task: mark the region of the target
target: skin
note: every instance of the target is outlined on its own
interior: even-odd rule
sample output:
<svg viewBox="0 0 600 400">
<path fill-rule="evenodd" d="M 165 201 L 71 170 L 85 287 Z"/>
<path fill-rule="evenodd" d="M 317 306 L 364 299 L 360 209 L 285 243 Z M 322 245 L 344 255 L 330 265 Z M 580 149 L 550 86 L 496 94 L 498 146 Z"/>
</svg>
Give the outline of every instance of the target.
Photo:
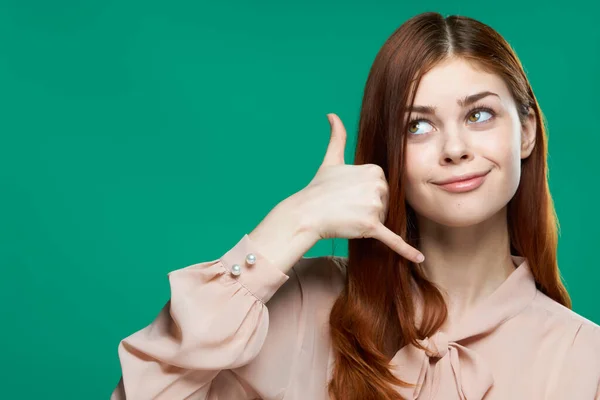
<svg viewBox="0 0 600 400">
<path fill-rule="evenodd" d="M 448 305 L 449 317 L 443 329 L 447 331 L 478 302 L 492 293 L 516 269 L 510 257 L 509 237 L 507 219 L 507 205 L 517 190 L 521 175 L 521 160 L 529 156 L 535 145 L 536 120 L 533 110 L 522 124 L 519 118 L 515 102 L 506 84 L 499 76 L 492 74 L 461 58 L 452 57 L 435 66 L 421 80 L 415 97 L 414 106 L 435 106 L 435 115 L 411 111 L 411 119 L 426 119 L 409 125 L 406 159 L 407 187 L 407 201 L 416 211 L 421 240 L 419 249 L 425 256 L 425 262 L 421 264 L 425 273 L 444 293 Z M 488 171 L 484 183 L 477 189 L 463 193 L 451 193 L 443 190 L 433 182 L 468 173 Z M 493 92 L 498 95 L 489 95 L 470 105 L 459 105 L 456 100 L 485 91 Z M 474 106 L 488 107 L 494 111 L 470 111 Z"/>
</svg>

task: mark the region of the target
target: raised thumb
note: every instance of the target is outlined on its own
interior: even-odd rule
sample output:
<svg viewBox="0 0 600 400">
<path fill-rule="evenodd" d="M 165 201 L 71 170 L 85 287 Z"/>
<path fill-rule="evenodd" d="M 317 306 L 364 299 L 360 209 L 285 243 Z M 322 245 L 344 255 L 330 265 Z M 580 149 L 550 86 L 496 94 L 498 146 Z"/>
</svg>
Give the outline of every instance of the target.
<svg viewBox="0 0 600 400">
<path fill-rule="evenodd" d="M 347 136 L 345 128 L 342 122 L 336 114 L 331 113 L 326 115 L 330 123 L 330 139 L 322 165 L 334 165 L 345 164 L 344 154 Z"/>
</svg>

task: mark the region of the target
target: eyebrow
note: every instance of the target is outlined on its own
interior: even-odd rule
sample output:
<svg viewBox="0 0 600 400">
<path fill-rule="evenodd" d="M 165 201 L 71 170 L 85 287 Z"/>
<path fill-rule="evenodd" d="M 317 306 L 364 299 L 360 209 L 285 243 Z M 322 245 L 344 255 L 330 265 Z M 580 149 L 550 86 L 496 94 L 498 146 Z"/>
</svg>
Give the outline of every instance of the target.
<svg viewBox="0 0 600 400">
<path fill-rule="evenodd" d="M 499 98 L 499 95 L 493 92 L 488 91 L 484 91 L 475 94 L 466 96 L 462 99 L 458 99 L 457 102 L 461 107 L 465 107 L 474 103 L 485 97 L 490 96 L 495 96 Z M 408 109 L 407 112 L 416 112 L 424 114 L 435 114 L 436 107 L 432 106 L 424 106 L 414 105 Z"/>
</svg>

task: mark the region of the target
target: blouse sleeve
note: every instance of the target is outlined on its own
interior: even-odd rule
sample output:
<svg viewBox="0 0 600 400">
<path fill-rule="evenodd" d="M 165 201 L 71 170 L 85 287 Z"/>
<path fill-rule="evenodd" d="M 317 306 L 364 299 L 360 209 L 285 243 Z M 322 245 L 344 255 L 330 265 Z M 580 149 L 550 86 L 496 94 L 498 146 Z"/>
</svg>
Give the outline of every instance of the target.
<svg viewBox="0 0 600 400">
<path fill-rule="evenodd" d="M 243 381 L 232 387 L 233 374 L 222 374 L 211 390 L 211 385 L 220 372 L 246 366 L 257 356 L 265 340 L 269 326 L 269 314 L 266 304 L 280 287 L 288 280 L 289 276 L 277 268 L 257 250 L 247 234 L 218 260 L 203 262 L 170 272 L 168 278 L 170 283 L 171 297 L 151 324 L 120 341 L 118 348 L 122 374 L 110 400 L 193 399 L 226 398 L 214 390 L 227 390 L 228 396 L 235 392 L 235 399 L 251 399 L 256 395 Z M 247 257 L 250 253 L 255 256 L 255 263 L 248 262 Z"/>
</svg>

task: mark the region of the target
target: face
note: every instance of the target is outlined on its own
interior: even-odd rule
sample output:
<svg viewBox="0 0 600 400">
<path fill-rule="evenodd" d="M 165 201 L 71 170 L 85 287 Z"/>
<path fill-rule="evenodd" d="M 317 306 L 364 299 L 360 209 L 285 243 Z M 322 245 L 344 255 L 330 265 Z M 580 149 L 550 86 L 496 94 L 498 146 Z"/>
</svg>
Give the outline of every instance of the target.
<svg viewBox="0 0 600 400">
<path fill-rule="evenodd" d="M 507 86 L 500 77 L 477 68 L 464 59 L 454 58 L 443 61 L 424 75 L 419 85 L 410 118 L 406 153 L 407 201 L 419 216 L 446 226 L 463 227 L 477 224 L 488 219 L 503 209 L 514 195 L 518 187 L 521 173 L 521 160 L 529 156 L 534 148 L 536 125 L 535 116 L 532 111 L 523 124 L 519 118 L 515 102 Z M 457 179 L 464 179 L 453 183 L 446 183 Z M 473 179 L 463 180 L 474 175 Z"/>
</svg>

